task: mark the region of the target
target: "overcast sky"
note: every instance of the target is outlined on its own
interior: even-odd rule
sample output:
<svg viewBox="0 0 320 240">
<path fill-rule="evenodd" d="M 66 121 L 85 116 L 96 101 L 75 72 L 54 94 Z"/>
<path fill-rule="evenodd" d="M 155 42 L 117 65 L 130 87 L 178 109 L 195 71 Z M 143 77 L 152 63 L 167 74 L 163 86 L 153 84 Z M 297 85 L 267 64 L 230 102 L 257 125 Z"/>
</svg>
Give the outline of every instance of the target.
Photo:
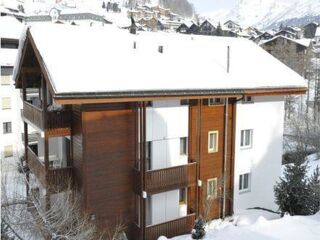
<svg viewBox="0 0 320 240">
<path fill-rule="evenodd" d="M 239 1 L 237 0 L 188 0 L 193 3 L 198 13 L 205 13 L 214 11 L 222 9 L 226 9 L 229 10 L 233 8 L 236 4 Z"/>
</svg>

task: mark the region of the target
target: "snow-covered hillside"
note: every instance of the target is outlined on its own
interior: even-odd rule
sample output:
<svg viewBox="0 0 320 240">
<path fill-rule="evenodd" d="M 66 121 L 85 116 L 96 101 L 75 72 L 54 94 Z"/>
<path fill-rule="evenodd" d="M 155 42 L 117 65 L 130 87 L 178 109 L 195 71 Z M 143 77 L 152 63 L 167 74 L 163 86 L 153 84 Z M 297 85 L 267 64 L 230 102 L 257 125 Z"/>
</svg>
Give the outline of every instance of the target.
<svg viewBox="0 0 320 240">
<path fill-rule="evenodd" d="M 222 21 L 229 19 L 235 20 L 244 26 L 249 26 L 254 25 L 260 28 L 270 28 L 280 24 L 282 22 L 288 23 L 293 22 L 297 25 L 303 24 L 306 22 L 313 20 L 320 19 L 320 0 L 252 0 L 240 0 L 236 7 L 229 12 L 224 15 L 224 18 L 221 19 L 221 11 L 208 14 L 213 18 Z"/>
</svg>

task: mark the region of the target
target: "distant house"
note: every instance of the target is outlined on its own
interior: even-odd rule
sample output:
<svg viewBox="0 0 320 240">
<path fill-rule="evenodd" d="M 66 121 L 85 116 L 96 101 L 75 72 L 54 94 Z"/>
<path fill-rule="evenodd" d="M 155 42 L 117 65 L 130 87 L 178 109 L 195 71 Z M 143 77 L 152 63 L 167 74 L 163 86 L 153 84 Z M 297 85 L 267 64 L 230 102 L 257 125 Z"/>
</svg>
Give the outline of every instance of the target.
<svg viewBox="0 0 320 240">
<path fill-rule="evenodd" d="M 276 34 L 275 32 L 275 36 L 282 36 L 294 39 L 295 38 L 297 38 L 297 34 L 294 32 L 292 32 L 288 30 L 282 30 L 278 31 Z"/>
<path fill-rule="evenodd" d="M 318 26 L 315 33 L 315 39 L 314 37 L 316 44 L 320 43 L 320 26 Z"/>
<path fill-rule="evenodd" d="M 188 34 L 189 32 L 189 27 L 185 24 L 187 23 L 183 23 L 178 27 L 177 32 L 182 33 Z"/>
<path fill-rule="evenodd" d="M 200 25 L 199 30 L 199 34 L 204 35 L 215 35 L 216 29 L 216 28 L 212 22 L 208 20 L 206 20 Z"/>
<path fill-rule="evenodd" d="M 266 40 L 272 39 L 274 37 L 273 34 L 272 34 L 268 32 L 265 32 L 263 33 L 254 39 L 255 42 L 258 43 L 261 41 Z"/>
<path fill-rule="evenodd" d="M 263 42 L 260 46 L 272 55 L 302 76 L 305 76 L 306 64 L 308 64 L 308 60 L 310 57 L 311 46 L 310 48 L 311 41 L 307 39 L 300 39 L 302 40 L 292 39 L 279 35 L 267 41 Z"/>
<path fill-rule="evenodd" d="M 49 12 L 49 14 L 45 15 L 32 15 L 25 18 L 26 23 L 27 22 L 51 22 L 49 21 L 56 22 L 71 22 L 69 23 L 76 22 L 88 22 L 91 26 L 93 22 L 98 22 L 104 24 L 109 24 L 113 23 L 107 20 L 102 16 L 86 11 L 84 12 L 74 8 L 75 9 L 68 9 L 70 8 L 65 9 L 61 9 L 57 7 L 53 7 Z"/>
<path fill-rule="evenodd" d="M 307 38 L 311 39 L 315 37 L 316 30 L 319 25 L 319 24 L 315 22 L 312 22 L 308 24 L 303 27 L 304 37 Z"/>
<path fill-rule="evenodd" d="M 223 26 L 231 30 L 240 30 L 241 26 L 240 28 L 240 25 L 235 22 L 231 20 L 229 20 L 223 24 Z"/>
<path fill-rule="evenodd" d="M 199 25 L 198 25 L 195 23 L 193 23 L 189 28 L 189 33 L 192 34 L 198 34 L 200 29 Z"/>
</svg>

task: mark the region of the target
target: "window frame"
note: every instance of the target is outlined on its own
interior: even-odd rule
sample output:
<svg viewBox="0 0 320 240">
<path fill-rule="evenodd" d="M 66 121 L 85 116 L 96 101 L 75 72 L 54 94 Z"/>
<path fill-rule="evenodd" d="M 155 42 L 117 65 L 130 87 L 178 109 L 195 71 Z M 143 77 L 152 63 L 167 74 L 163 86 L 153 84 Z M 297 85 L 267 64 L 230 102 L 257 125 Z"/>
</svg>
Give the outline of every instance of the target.
<svg viewBox="0 0 320 240">
<path fill-rule="evenodd" d="M 209 178 L 211 179 L 207 179 L 207 199 L 211 199 L 209 200 L 216 199 L 218 196 L 218 182 L 217 178 Z M 213 185 L 213 189 L 211 190 L 215 191 L 211 193 L 210 190 L 210 183 L 211 183 L 215 184 Z"/>
<path fill-rule="evenodd" d="M 253 129 L 242 129 L 240 132 L 240 148 L 243 149 L 249 149 L 253 147 Z M 250 142 L 247 146 L 246 143 L 246 138 L 247 134 L 246 133 L 248 130 L 250 134 L 249 135 L 249 142 Z"/>
<path fill-rule="evenodd" d="M 180 152 L 180 157 L 187 156 L 188 154 L 188 138 L 186 137 L 180 137 L 179 142 L 180 150 L 179 148 Z M 184 141 L 183 146 L 184 144 L 183 149 L 184 147 L 183 152 L 185 153 L 182 153 L 182 141 Z"/>
<path fill-rule="evenodd" d="M 217 130 L 213 130 L 215 131 L 209 131 L 208 134 L 208 153 L 215 153 L 219 151 L 219 131 Z M 210 135 L 212 134 L 216 134 L 216 141 L 214 146 L 212 147 L 214 148 L 211 148 L 210 139 Z"/>
<path fill-rule="evenodd" d="M 8 134 L 12 133 L 12 122 L 3 122 L 3 134 Z M 9 128 L 9 132 L 8 130 Z"/>
<path fill-rule="evenodd" d="M 251 173 L 249 172 L 241 174 L 239 176 L 239 193 L 243 193 L 250 192 L 251 190 Z M 244 187 L 246 180 L 245 182 L 245 177 L 247 174 L 247 186 L 246 188 Z"/>
<path fill-rule="evenodd" d="M 185 188 L 180 188 L 179 191 L 179 205 L 183 205 L 187 204 L 187 189 Z M 183 200 L 181 200 L 181 193 L 183 193 L 182 196 Z"/>
<path fill-rule="evenodd" d="M 1 109 L 4 110 L 8 110 L 12 109 L 11 97 L 2 97 L 1 102 Z M 9 106 L 10 107 L 4 107 L 5 100 L 8 100 Z"/>
<path fill-rule="evenodd" d="M 244 95 L 242 102 L 244 104 L 253 104 L 254 102 L 254 97 L 249 95 L 245 96 Z M 250 100 L 247 99 L 250 98 Z"/>
<path fill-rule="evenodd" d="M 4 158 L 8 158 L 13 157 L 13 145 L 8 145 L 4 146 L 3 153 L 4 151 Z M 11 153 L 10 155 L 7 155 L 7 152 L 9 152 L 7 148 L 12 148 L 10 149 Z"/>
<path fill-rule="evenodd" d="M 210 107 L 219 105 L 223 105 L 225 104 L 225 100 L 224 98 L 209 98 L 208 101 L 208 106 Z M 221 100 L 219 101 L 217 101 L 217 99 Z"/>
</svg>

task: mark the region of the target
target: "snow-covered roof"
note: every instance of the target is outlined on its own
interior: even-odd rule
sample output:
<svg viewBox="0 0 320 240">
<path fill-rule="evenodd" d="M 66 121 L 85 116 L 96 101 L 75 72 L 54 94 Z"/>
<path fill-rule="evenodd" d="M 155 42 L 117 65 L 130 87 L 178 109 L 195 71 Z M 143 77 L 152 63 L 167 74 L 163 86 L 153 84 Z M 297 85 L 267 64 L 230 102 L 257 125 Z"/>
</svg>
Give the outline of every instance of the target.
<svg viewBox="0 0 320 240">
<path fill-rule="evenodd" d="M 101 28 L 75 27 L 59 24 L 43 24 L 30 27 L 30 31 L 56 94 L 85 93 L 149 92 L 227 90 L 239 89 L 248 90 L 260 89 L 305 88 L 305 82 L 303 78 L 252 42 L 244 39 L 220 37 L 192 36 L 165 32 L 152 33 L 144 32 L 137 35 L 129 34 L 127 30 L 121 30 L 111 25 Z M 230 73 L 227 73 L 227 49 L 230 45 Z M 163 46 L 163 53 L 158 53 L 159 45 Z M 132 49 L 134 41 L 136 42 L 136 49 Z M 15 70 L 14 79 L 18 76 Z"/>
<path fill-rule="evenodd" d="M 0 37 L 3 38 L 15 39 L 19 39 L 22 31 L 24 27 L 25 26 L 14 17 L 10 16 L 1 16 L 0 19 Z"/>
<path fill-rule="evenodd" d="M 301 38 L 303 39 L 295 39 L 289 38 L 281 35 L 277 35 L 279 36 L 276 36 L 270 39 L 264 41 L 260 41 L 262 42 L 258 45 L 262 45 L 275 40 L 275 39 L 282 38 L 287 40 L 290 41 L 294 42 L 305 47 L 309 47 L 311 42 L 311 39 Z"/>
</svg>

